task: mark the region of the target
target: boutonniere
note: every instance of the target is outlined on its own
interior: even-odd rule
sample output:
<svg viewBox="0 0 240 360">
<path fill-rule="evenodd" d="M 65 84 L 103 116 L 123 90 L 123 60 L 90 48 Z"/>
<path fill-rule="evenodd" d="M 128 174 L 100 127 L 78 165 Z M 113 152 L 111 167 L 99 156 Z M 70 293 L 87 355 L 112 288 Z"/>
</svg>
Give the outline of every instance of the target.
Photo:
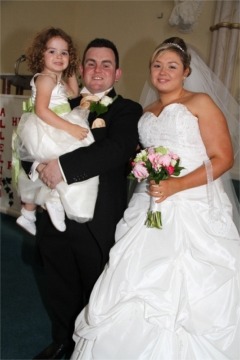
<svg viewBox="0 0 240 360">
<path fill-rule="evenodd" d="M 90 112 L 96 112 L 97 116 L 99 116 L 99 115 L 107 112 L 108 111 L 108 107 L 114 102 L 117 97 L 116 95 L 114 98 L 108 97 L 110 96 L 104 95 L 99 101 L 95 102 L 91 102 L 90 107 Z"/>
</svg>

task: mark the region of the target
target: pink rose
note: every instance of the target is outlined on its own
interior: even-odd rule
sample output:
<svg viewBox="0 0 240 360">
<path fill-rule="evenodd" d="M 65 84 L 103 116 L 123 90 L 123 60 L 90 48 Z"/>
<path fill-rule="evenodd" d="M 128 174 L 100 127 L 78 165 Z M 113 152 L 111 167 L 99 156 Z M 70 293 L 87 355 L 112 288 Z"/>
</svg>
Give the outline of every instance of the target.
<svg viewBox="0 0 240 360">
<path fill-rule="evenodd" d="M 152 165 L 153 169 L 157 171 L 161 166 L 161 160 L 160 162 L 161 156 L 159 153 L 152 153 L 150 154 L 149 154 L 148 158 Z"/>
<path fill-rule="evenodd" d="M 167 153 L 166 155 L 162 155 L 160 160 L 162 165 L 168 167 L 171 163 L 171 155 L 170 157 Z"/>
<path fill-rule="evenodd" d="M 132 172 L 134 176 L 138 181 L 139 182 L 145 179 L 149 176 L 149 174 L 143 162 L 137 162 L 134 167 L 132 171 Z"/>
<path fill-rule="evenodd" d="M 167 170 L 170 176 L 171 175 L 174 173 L 174 167 L 170 165 L 170 166 L 167 167 Z"/>
</svg>

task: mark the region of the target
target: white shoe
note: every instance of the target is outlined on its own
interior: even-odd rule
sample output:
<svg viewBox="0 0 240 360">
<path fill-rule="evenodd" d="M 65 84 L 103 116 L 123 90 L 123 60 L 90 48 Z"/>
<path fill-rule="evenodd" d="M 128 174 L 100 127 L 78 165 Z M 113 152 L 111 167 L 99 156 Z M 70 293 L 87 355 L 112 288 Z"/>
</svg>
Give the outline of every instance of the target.
<svg viewBox="0 0 240 360">
<path fill-rule="evenodd" d="M 63 207 L 60 201 L 48 200 L 45 204 L 50 217 L 53 224 L 56 228 L 58 230 L 62 232 L 64 232 L 66 229 L 65 218 L 65 212 Z"/>
<path fill-rule="evenodd" d="M 29 220 L 22 215 L 21 216 L 17 218 L 16 223 L 26 230 L 28 232 L 33 235 L 36 235 L 36 227 L 35 222 Z"/>
</svg>

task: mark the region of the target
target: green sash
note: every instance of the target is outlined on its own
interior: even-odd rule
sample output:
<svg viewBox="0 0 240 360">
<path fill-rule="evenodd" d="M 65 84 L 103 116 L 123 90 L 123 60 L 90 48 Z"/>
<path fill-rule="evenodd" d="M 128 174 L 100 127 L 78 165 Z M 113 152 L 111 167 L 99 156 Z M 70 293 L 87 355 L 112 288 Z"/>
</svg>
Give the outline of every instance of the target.
<svg viewBox="0 0 240 360">
<path fill-rule="evenodd" d="M 67 113 L 71 111 L 71 108 L 69 103 L 63 103 L 65 104 L 61 104 L 51 108 L 49 109 L 55 113 L 55 114 L 60 115 L 64 113 Z M 24 114 L 26 112 L 34 113 L 34 105 L 31 98 L 29 98 L 29 99 L 23 102 L 23 110 Z"/>
</svg>

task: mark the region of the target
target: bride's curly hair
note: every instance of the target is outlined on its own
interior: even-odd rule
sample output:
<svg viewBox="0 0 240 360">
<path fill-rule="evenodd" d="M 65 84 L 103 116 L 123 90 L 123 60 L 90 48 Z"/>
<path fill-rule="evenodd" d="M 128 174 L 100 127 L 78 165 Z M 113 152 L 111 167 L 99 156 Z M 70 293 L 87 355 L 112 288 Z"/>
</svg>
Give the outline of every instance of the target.
<svg viewBox="0 0 240 360">
<path fill-rule="evenodd" d="M 178 37 L 172 37 L 163 41 L 155 50 L 151 57 L 149 65 L 150 67 L 152 63 L 159 54 L 160 53 L 165 50 L 169 50 L 169 49 L 177 53 L 180 57 L 183 64 L 184 70 L 188 68 L 189 70 L 188 77 L 191 73 L 191 66 L 190 68 L 191 57 L 190 53 L 188 51 L 187 46 L 183 39 Z"/>
<path fill-rule="evenodd" d="M 78 67 L 79 63 L 79 59 L 77 55 L 77 50 L 70 36 L 63 31 L 62 29 L 58 28 L 51 27 L 45 29 L 38 33 L 37 33 L 32 42 L 32 43 L 25 52 L 27 64 L 30 71 L 34 73 L 42 72 L 44 68 L 44 53 L 46 49 L 47 42 L 54 37 L 58 37 L 62 39 L 67 42 L 68 46 L 69 58 L 69 64 L 67 68 L 63 71 L 63 76 L 69 77 L 73 75 L 76 71 Z"/>
</svg>

